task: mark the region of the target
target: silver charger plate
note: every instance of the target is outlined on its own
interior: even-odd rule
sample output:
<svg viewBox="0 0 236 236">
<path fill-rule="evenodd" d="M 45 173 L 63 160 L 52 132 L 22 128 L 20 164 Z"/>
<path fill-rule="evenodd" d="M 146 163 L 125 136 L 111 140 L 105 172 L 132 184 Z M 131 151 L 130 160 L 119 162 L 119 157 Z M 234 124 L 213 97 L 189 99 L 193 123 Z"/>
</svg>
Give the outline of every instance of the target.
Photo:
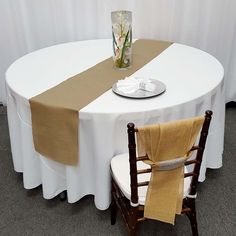
<svg viewBox="0 0 236 236">
<path fill-rule="evenodd" d="M 152 91 L 147 91 L 143 89 L 139 89 L 132 93 L 126 93 L 122 91 L 117 88 L 117 83 L 115 83 L 112 87 L 112 91 L 116 94 L 124 97 L 131 98 L 135 98 L 140 99 L 154 97 L 159 95 L 165 92 L 166 90 L 166 85 L 162 82 L 155 79 L 148 79 L 152 82 L 151 83 L 155 85 L 155 89 Z"/>
</svg>

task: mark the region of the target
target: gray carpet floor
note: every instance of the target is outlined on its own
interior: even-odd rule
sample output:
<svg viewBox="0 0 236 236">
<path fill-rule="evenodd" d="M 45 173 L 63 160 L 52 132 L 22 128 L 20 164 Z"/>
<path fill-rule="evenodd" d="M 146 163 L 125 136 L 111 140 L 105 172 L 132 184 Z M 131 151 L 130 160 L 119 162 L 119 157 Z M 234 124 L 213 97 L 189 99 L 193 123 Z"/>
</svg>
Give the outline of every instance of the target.
<svg viewBox="0 0 236 236">
<path fill-rule="evenodd" d="M 31 190 L 24 189 L 23 185 L 22 174 L 14 172 L 11 157 L 6 110 L 4 107 L 0 106 L 0 236 L 23 236 L 27 235 L 32 236 L 39 236 L 43 235 L 52 236 L 57 235 L 61 236 L 66 235 L 97 235 L 126 235 L 126 229 L 119 213 L 116 225 L 110 226 L 110 214 L 109 209 L 105 211 L 100 211 L 96 209 L 93 201 L 93 196 L 87 196 L 76 203 L 72 204 L 67 203 L 67 201 L 61 202 L 57 197 L 51 200 L 47 200 L 43 199 L 41 186 Z M 223 158 L 223 168 L 207 171 L 207 177 L 204 182 L 199 184 L 197 203 L 197 215 L 199 231 L 200 235 L 218 236 L 236 236 L 236 143 L 235 139 L 236 135 L 236 108 L 234 104 L 226 108 L 225 146 Z M 189 222 L 186 216 L 177 216 L 175 226 L 151 220 L 141 223 L 139 229 L 139 235 L 163 235 L 167 236 L 182 235 L 191 235 L 191 230 Z"/>
</svg>

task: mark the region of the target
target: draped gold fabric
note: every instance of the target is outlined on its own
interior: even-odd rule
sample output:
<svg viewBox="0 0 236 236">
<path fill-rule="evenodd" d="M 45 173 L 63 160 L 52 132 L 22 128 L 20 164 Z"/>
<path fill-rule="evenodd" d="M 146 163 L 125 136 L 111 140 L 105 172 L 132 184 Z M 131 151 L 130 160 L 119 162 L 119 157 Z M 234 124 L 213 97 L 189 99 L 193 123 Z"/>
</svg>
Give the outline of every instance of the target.
<svg viewBox="0 0 236 236">
<path fill-rule="evenodd" d="M 138 128 L 137 138 L 138 146 L 138 154 L 143 155 L 147 154 L 149 159 L 146 163 L 152 165 L 152 172 L 150 182 L 148 188 L 144 211 L 144 217 L 154 219 L 169 223 L 174 224 L 175 214 L 180 214 L 182 209 L 184 174 L 184 162 L 188 157 L 189 151 L 192 147 L 202 126 L 204 121 L 204 117 L 196 117 L 194 118 L 148 126 Z M 182 158 L 182 166 L 168 170 L 159 170 L 162 162 L 178 158 Z"/>
<path fill-rule="evenodd" d="M 112 58 L 109 58 L 89 69 L 67 80 L 41 94 L 30 99 L 30 103 L 32 119 L 33 140 L 36 151 L 49 158 L 64 164 L 72 165 L 76 165 L 78 161 L 79 150 L 78 147 L 79 140 L 78 134 L 79 110 L 86 106 L 95 99 L 111 88 L 113 84 L 119 80 L 129 76 L 142 67 L 147 63 L 154 58 L 172 44 L 167 42 L 152 40 L 137 40 L 133 46 L 133 66 L 128 70 L 115 70 L 113 67 L 113 63 Z"/>
</svg>

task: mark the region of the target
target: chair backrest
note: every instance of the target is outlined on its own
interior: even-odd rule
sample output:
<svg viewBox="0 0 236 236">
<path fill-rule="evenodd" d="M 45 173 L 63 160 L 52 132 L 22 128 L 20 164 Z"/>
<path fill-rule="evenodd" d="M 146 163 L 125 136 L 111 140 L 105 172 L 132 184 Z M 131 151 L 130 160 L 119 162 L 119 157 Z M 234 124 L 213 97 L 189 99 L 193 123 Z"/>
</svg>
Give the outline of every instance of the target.
<svg viewBox="0 0 236 236">
<path fill-rule="evenodd" d="M 138 182 L 137 175 L 152 172 L 152 168 L 137 170 L 137 162 L 140 161 L 148 160 L 148 156 L 136 156 L 136 145 L 135 134 L 138 130 L 132 122 L 127 125 L 128 129 L 128 143 L 129 153 L 130 171 L 131 193 L 131 204 L 138 204 L 138 187 L 149 185 L 149 181 L 142 182 Z M 196 158 L 192 160 L 185 161 L 185 165 L 195 165 L 192 172 L 185 173 L 184 178 L 192 177 L 191 182 L 189 193 L 189 197 L 197 195 L 196 194 L 198 179 L 204 151 L 207 137 L 210 124 L 212 115 L 212 111 L 205 111 L 205 117 L 203 125 L 200 134 L 198 145 L 194 145 L 189 151 L 197 151 Z"/>
</svg>

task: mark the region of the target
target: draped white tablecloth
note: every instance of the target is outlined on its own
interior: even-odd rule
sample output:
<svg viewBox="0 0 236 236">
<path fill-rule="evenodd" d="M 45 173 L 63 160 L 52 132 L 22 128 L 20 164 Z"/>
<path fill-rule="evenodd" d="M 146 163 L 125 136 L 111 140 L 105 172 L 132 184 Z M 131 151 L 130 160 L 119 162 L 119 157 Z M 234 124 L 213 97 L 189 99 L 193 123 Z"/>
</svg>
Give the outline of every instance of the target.
<svg viewBox="0 0 236 236">
<path fill-rule="evenodd" d="M 79 73 L 93 66 L 99 62 L 111 56 L 112 50 L 112 43 L 110 39 L 73 42 L 57 45 L 34 52 L 19 59 L 10 66 L 6 73 L 8 118 L 13 161 L 15 171 L 23 173 L 24 188 L 30 189 L 42 184 L 44 198 L 49 199 L 67 189 L 68 202 L 72 203 L 77 201 L 86 195 L 93 193 L 96 207 L 102 210 L 108 208 L 110 203 L 110 171 L 109 166 L 112 156 L 120 153 L 127 152 L 127 141 L 126 126 L 128 122 L 133 122 L 137 125 L 151 124 L 190 117 L 204 114 L 205 109 L 210 109 L 214 112 L 204 156 L 199 180 L 204 182 L 206 168 L 218 168 L 222 166 L 223 141 L 224 137 L 224 84 L 223 80 L 224 70 L 220 63 L 212 56 L 200 50 L 187 46 L 175 43 L 133 75 L 158 79 L 166 84 L 167 88 L 165 93 L 157 97 L 146 99 L 129 99 L 115 95 L 110 89 L 87 106 L 80 110 L 80 126 L 79 130 L 80 140 L 79 166 L 67 166 L 48 159 L 36 152 L 33 145 L 30 108 L 28 99 L 41 93 L 74 75 Z"/>
</svg>

